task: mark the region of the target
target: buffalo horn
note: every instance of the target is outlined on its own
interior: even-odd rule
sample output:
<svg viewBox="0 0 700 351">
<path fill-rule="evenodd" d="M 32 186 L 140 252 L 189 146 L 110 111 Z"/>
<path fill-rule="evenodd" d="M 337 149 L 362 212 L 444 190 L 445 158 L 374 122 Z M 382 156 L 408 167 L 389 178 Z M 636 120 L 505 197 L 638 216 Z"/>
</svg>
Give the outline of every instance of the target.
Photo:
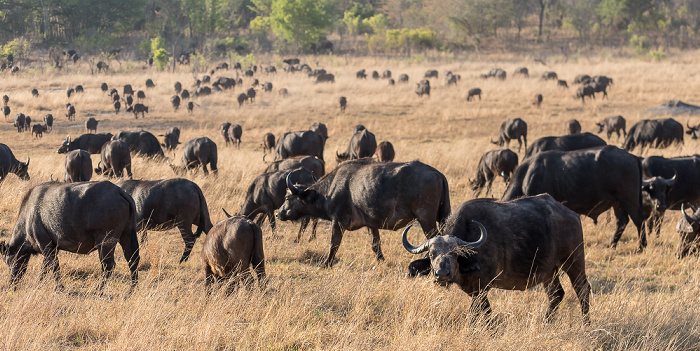
<svg viewBox="0 0 700 351">
<path fill-rule="evenodd" d="M 668 183 L 671 185 L 675 184 L 675 183 L 677 179 L 677 173 L 674 169 L 674 176 L 672 178 L 668 179 Z"/>
<path fill-rule="evenodd" d="M 300 192 L 300 189 L 295 185 L 291 182 L 290 177 L 293 172 L 289 172 L 286 178 L 286 182 L 288 187 L 292 194 L 296 195 L 297 194 Z"/>
<path fill-rule="evenodd" d="M 457 238 L 454 238 L 459 242 L 460 246 L 462 246 L 466 248 L 471 249 L 477 248 L 484 244 L 486 240 L 487 236 L 487 231 L 486 229 L 480 222 L 472 220 L 471 222 L 472 222 L 478 226 L 479 226 L 481 233 L 481 237 L 475 242 L 467 242 L 461 239 Z"/>
<path fill-rule="evenodd" d="M 497 142 L 493 141 L 491 137 L 490 136 L 489 140 L 491 143 L 496 144 L 497 144 Z"/>
<path fill-rule="evenodd" d="M 30 162 L 30 159 L 28 155 L 28 158 L 26 162 L 25 163 L 26 166 L 28 166 Z"/>
<path fill-rule="evenodd" d="M 265 159 L 266 155 L 265 153 L 262 158 L 262 160 L 265 164 L 266 163 Z"/>
<path fill-rule="evenodd" d="M 699 222 L 697 220 L 692 218 L 688 215 L 687 214 L 685 210 L 685 205 L 686 204 L 682 203 L 681 208 L 681 210 L 686 220 L 689 224 L 695 223 Z"/>
<path fill-rule="evenodd" d="M 410 244 L 407 238 L 407 233 L 409 230 L 414 224 L 411 224 L 404 229 L 402 235 L 402 241 L 404 248 L 408 251 L 413 254 L 418 254 L 427 251 L 428 247 L 428 240 L 425 241 L 422 245 L 418 246 L 417 247 Z"/>
<path fill-rule="evenodd" d="M 53 182 L 54 181 L 53 176 L 53 174 L 50 174 L 50 181 Z"/>
<path fill-rule="evenodd" d="M 315 176 L 313 172 L 311 172 L 312 177 L 314 181 L 314 182 L 318 182 L 318 178 Z"/>
<path fill-rule="evenodd" d="M 227 217 L 228 218 L 234 217 L 232 216 L 223 208 L 222 209 L 222 210 Z"/>
<path fill-rule="evenodd" d="M 686 124 L 687 128 L 691 130 L 694 130 L 698 128 L 696 127 L 691 127 L 689 124 L 689 119 Z"/>
</svg>

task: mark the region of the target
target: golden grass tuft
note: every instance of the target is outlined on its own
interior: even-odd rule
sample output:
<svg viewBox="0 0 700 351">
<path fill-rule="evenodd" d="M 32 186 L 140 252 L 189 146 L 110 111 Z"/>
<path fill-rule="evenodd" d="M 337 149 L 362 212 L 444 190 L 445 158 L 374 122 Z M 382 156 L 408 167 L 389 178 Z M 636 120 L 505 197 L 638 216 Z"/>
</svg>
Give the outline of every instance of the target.
<svg viewBox="0 0 700 351">
<path fill-rule="evenodd" d="M 7 286 L 7 265 L 0 265 L 0 349 L 97 349 L 141 350 L 145 349 L 288 350 L 370 349 L 597 350 L 659 350 L 700 349 L 700 267 L 697 255 L 680 261 L 673 256 L 677 239 L 674 227 L 681 214 L 669 212 L 660 237 L 650 236 L 646 253 L 634 254 L 637 243 L 634 227 L 629 225 L 617 250 L 605 249 L 616 224 L 605 213 L 597 226 L 583 218 L 589 279 L 593 288 L 590 327 L 582 324 L 579 305 L 567 278 L 563 280 L 567 295 L 553 321 L 545 322 L 546 299 L 540 287 L 523 292 L 491 291 L 489 295 L 495 315 L 492 321 L 471 318 L 469 297 L 454 287 L 445 290 L 424 278 L 406 279 L 406 266 L 413 258 L 402 248 L 398 232 L 381 231 L 386 262 L 376 263 L 370 248 L 371 239 L 365 230 L 346 233 L 334 269 L 318 269 L 329 248 L 330 227 L 321 221 L 317 239 L 308 243 L 309 229 L 299 244 L 294 244 L 298 223 L 279 223 L 279 238 L 272 237 L 268 223 L 262 225 L 269 280 L 266 286 L 239 287 L 229 295 L 220 290 L 206 298 L 200 259 L 201 238 L 188 262 L 177 264 L 184 245 L 177 231 L 151 232 L 143 248 L 139 286 L 130 294 L 126 261 L 117 254 L 117 271 L 102 291 L 97 291 L 100 269 L 96 254 L 83 256 L 62 252 L 59 256 L 64 290 L 57 291 L 53 280 L 39 281 L 40 256 L 32 259 L 27 276 L 16 291 Z M 62 179 L 64 157 L 55 152 L 67 134 L 76 137 L 84 132 L 84 121 L 91 115 L 100 120 L 98 132 L 145 129 L 157 135 L 174 125 L 182 129 L 181 142 L 206 134 L 219 145 L 219 175 L 206 178 L 201 172 L 185 176 L 200 185 L 207 199 L 213 223 L 225 218 L 221 207 L 232 213 L 239 211 L 248 185 L 265 167 L 260 146 L 264 134 L 306 129 L 315 121 L 325 122 L 330 132 L 325 154 L 328 171 L 336 166 L 334 151 L 346 149 L 353 126 L 363 124 L 381 140 L 392 141 L 399 161 L 420 160 L 441 170 L 449 180 L 453 208 L 472 197 L 467 184 L 483 152 L 496 148 L 488 142 L 505 118 L 521 117 L 528 123 L 530 143 L 539 137 L 564 133 L 564 121 L 576 117 L 586 131 L 594 131 L 594 123 L 609 115 L 623 114 L 629 126 L 647 116 L 644 111 L 673 98 L 699 104 L 700 66 L 689 53 L 658 63 L 595 59 L 541 66 L 514 58 L 429 64 L 413 64 L 396 60 L 331 57 L 308 58 L 336 75 L 336 84 L 316 84 L 302 74 L 258 75 L 260 82 L 272 81 L 275 93 L 259 92 L 255 103 L 238 107 L 235 98 L 242 88 L 198 99 L 192 116 L 183 109 L 173 112 L 169 102 L 175 80 L 191 91 L 192 75 L 184 69 L 173 74 L 144 69 L 138 64 L 125 64 L 123 73 L 91 75 L 86 64 L 71 65 L 60 72 L 37 68 L 30 73 L 3 76 L 2 94 L 9 94 L 12 113 L 23 112 L 37 121 L 47 112 L 55 116 L 54 131 L 35 141 L 29 133 L 17 134 L 10 122 L 0 124 L 0 137 L 21 161 L 31 156 L 29 183 L 10 175 L 0 187 L 0 227 L 3 239 L 10 237 L 22 197 L 31 187 L 52 177 Z M 577 73 L 602 74 L 614 77 L 609 99 L 582 104 L 573 98 L 575 88 L 561 89 L 553 82 L 541 82 L 538 75 L 551 69 L 570 82 Z M 150 112 L 143 120 L 124 113 L 114 114 L 110 101 L 98 88 L 103 81 L 120 90 L 126 82 L 146 92 Z M 175 177 L 168 165 L 134 157 L 132 167 L 136 179 L 158 179 Z M 385 80 L 356 80 L 354 73 L 361 68 L 410 75 L 410 83 L 390 87 Z M 217 125 L 226 121 L 243 125 L 242 150 L 225 147 Z M 420 99 L 414 94 L 415 84 L 429 67 L 440 70 L 440 79 L 432 81 L 432 97 Z M 671 156 L 697 153 L 698 141 L 686 139 L 685 145 L 643 153 Z M 65 119 L 66 89 L 81 83 L 86 91 L 69 99 L 78 109 L 75 123 Z M 507 81 L 481 80 L 477 75 L 499 66 L 509 73 Z M 447 87 L 442 77 L 448 69 L 463 76 L 457 87 Z M 483 100 L 467 103 L 465 94 L 473 86 L 483 89 Z M 519 66 L 529 66 L 531 79 L 509 77 Z M 348 97 L 347 114 L 339 114 L 338 97 Z M 540 110 L 530 103 L 537 92 L 545 96 Z M 494 182 L 493 195 L 499 197 L 505 188 L 501 180 Z M 145 79 L 152 78 L 158 87 L 145 90 Z M 166 155 L 179 164 L 180 149 Z M 285 99 L 276 92 L 287 87 L 290 95 Z M 30 90 L 37 87 L 41 97 L 33 99 Z M 691 124 L 700 123 L 700 117 L 689 117 Z M 236 76 L 231 70 L 220 75 Z M 410 240 L 421 241 L 416 233 Z"/>
</svg>

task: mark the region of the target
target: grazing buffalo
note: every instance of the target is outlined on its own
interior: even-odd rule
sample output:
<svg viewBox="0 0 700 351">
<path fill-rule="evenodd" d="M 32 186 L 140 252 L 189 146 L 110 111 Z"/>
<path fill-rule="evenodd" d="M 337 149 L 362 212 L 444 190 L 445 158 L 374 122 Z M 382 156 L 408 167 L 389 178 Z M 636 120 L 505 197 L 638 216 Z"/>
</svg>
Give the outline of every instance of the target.
<svg viewBox="0 0 700 351">
<path fill-rule="evenodd" d="M 424 95 L 430 96 L 430 92 L 431 88 L 430 86 L 430 82 L 426 79 L 427 80 L 423 80 L 418 83 L 417 82 L 416 94 L 421 97 Z"/>
<path fill-rule="evenodd" d="M 161 145 L 167 149 L 168 150 L 174 150 L 180 142 L 179 141 L 180 132 L 179 128 L 175 127 L 170 127 L 166 132 L 163 136 L 164 136 L 164 141 Z"/>
<path fill-rule="evenodd" d="M 10 114 L 11 112 L 11 108 L 8 106 L 3 106 L 2 109 L 5 120 L 7 120 L 7 118 Z"/>
<path fill-rule="evenodd" d="M 598 133 L 605 131 L 607 136 L 607 139 L 610 140 L 612 133 L 615 132 L 620 139 L 620 130 L 622 130 L 624 138 L 627 136 L 626 127 L 626 122 L 623 117 L 618 115 L 619 116 L 611 116 L 606 118 L 600 123 L 596 122 L 596 124 L 599 128 Z"/>
<path fill-rule="evenodd" d="M 176 93 L 176 94 L 180 94 L 182 90 L 182 84 L 180 82 L 176 82 L 174 85 L 174 89 Z"/>
<path fill-rule="evenodd" d="M 256 90 L 253 88 L 249 88 L 247 91 L 246 96 L 247 94 L 248 99 L 250 102 L 254 102 L 256 95 Z"/>
<path fill-rule="evenodd" d="M 676 254 L 678 258 L 683 258 L 690 254 L 700 251 L 700 236 L 698 235 L 700 232 L 700 210 L 693 206 L 694 213 L 691 217 L 686 213 L 684 203 L 681 207 L 681 211 L 683 212 L 684 218 L 680 220 L 676 228 L 680 236 Z"/>
<path fill-rule="evenodd" d="M 267 152 L 272 152 L 275 146 L 275 138 L 274 134 L 267 132 L 263 137 L 263 141 L 261 145 L 261 146 L 263 148 L 264 156 L 265 154 L 266 156 Z M 263 159 L 264 161 L 264 157 L 263 155 Z"/>
<path fill-rule="evenodd" d="M 262 86 L 263 91 L 266 92 L 272 92 L 273 88 L 273 87 L 272 83 L 268 82 L 265 82 Z"/>
<path fill-rule="evenodd" d="M 101 90 L 103 93 L 107 93 L 109 89 L 108 85 L 106 85 L 108 84 L 103 82 L 101 85 Z"/>
<path fill-rule="evenodd" d="M 230 142 L 235 145 L 239 150 L 240 148 L 242 132 L 242 128 L 240 125 L 236 124 L 232 124 L 228 130 Z"/>
<path fill-rule="evenodd" d="M 75 107 L 71 104 L 70 103 L 66 105 L 66 116 L 70 121 L 75 120 L 76 111 Z"/>
<path fill-rule="evenodd" d="M 693 156 L 666 158 L 659 156 L 650 156 L 643 159 L 642 164 L 643 175 L 645 179 L 660 178 L 667 180 L 674 180 L 673 184 L 665 184 L 667 188 L 664 198 L 665 207 L 661 208 L 654 206 L 651 208 L 647 206 L 651 214 L 648 221 L 650 225 L 650 231 L 655 229 L 658 235 L 664 216 L 665 210 L 680 210 L 683 203 L 695 205 L 700 203 L 700 188 L 697 184 L 697 180 L 700 179 L 700 155 Z M 656 188 L 663 189 L 662 187 L 657 186 Z M 658 198 L 658 195 L 651 198 Z"/>
<path fill-rule="evenodd" d="M 129 148 L 126 143 L 120 140 L 112 140 L 104 145 L 101 152 L 101 160 L 98 164 L 98 167 L 94 170 L 96 174 L 103 174 L 110 177 L 123 177 L 123 170 L 126 169 L 127 176 L 132 179 L 133 175 L 131 169 L 131 156 L 129 150 Z"/>
<path fill-rule="evenodd" d="M 136 222 L 138 231 L 144 231 L 142 240 L 146 240 L 146 230 L 160 231 L 178 228 L 185 244 L 185 248 L 179 263 L 187 261 L 197 238 L 203 233 L 209 233 L 212 227 L 206 200 L 199 186 L 190 180 L 179 178 L 171 179 L 150 181 L 138 180 L 127 180 L 121 181 L 117 185 L 133 198 L 136 206 Z M 192 225 L 198 226 L 196 232 L 192 232 Z"/>
<path fill-rule="evenodd" d="M 35 88 L 31 90 L 31 95 L 36 98 L 37 97 L 39 97 L 39 93 L 37 89 Z"/>
<path fill-rule="evenodd" d="M 569 87 L 566 81 L 564 80 L 558 80 L 557 82 L 557 86 L 562 88 L 566 88 L 568 89 Z"/>
<path fill-rule="evenodd" d="M 85 134 L 73 140 L 69 135 L 56 152 L 60 154 L 79 149 L 88 151 L 91 154 L 98 154 L 102 151 L 102 146 L 112 139 L 112 133 L 102 133 L 100 134 Z"/>
<path fill-rule="evenodd" d="M 180 93 L 180 96 L 182 100 L 186 100 L 190 98 L 191 95 L 187 89 L 183 89 Z"/>
<path fill-rule="evenodd" d="M 347 151 L 341 154 L 336 151 L 337 161 L 342 162 L 348 160 L 353 160 L 366 157 L 372 157 L 377 149 L 376 139 L 374 134 L 365 129 L 354 133 L 350 141 Z"/>
<path fill-rule="evenodd" d="M 579 134 L 581 131 L 581 127 L 580 122 L 575 119 L 571 119 L 566 122 L 565 127 L 566 132 L 571 135 L 572 134 Z"/>
<path fill-rule="evenodd" d="M 102 71 L 103 69 L 105 72 L 109 69 L 109 65 L 106 63 L 102 61 L 98 61 L 96 65 L 96 66 L 98 69 L 98 73 Z"/>
<path fill-rule="evenodd" d="M 145 118 L 145 113 L 149 113 L 149 108 L 141 103 L 137 103 L 136 105 L 130 106 L 126 109 L 126 112 L 130 112 L 134 114 L 135 118 L 137 119 L 139 114 L 141 114 L 142 118 Z"/>
<path fill-rule="evenodd" d="M 362 69 L 356 72 L 356 78 L 359 79 L 365 79 L 367 78 L 366 69 Z"/>
<path fill-rule="evenodd" d="M 520 67 L 522 68 L 517 68 L 514 73 L 513 76 L 522 75 L 522 76 L 529 77 L 529 70 L 525 67 Z"/>
<path fill-rule="evenodd" d="M 583 75 L 578 75 L 574 78 L 573 83 L 576 84 L 587 84 L 591 82 L 592 82 L 592 80 L 590 76 L 585 74 Z"/>
<path fill-rule="evenodd" d="M 489 289 L 524 290 L 542 284 L 549 301 L 546 317 L 549 321 L 566 294 L 559 280 L 559 272 L 563 271 L 569 278 L 578 297 L 585 324 L 589 324 L 589 300 L 591 287 L 587 280 L 582 226 L 578 215 L 546 194 L 502 202 L 491 199 L 476 199 L 461 204 L 447 220 L 443 235 L 434 237 L 417 247 L 410 244 L 407 238 L 408 227 L 403 231 L 402 240 L 407 251 L 414 254 L 428 252 L 429 256 L 409 263 L 409 276 L 433 274 L 434 282 L 445 287 L 455 283 L 472 298 L 472 311 L 489 315 L 492 311 L 487 295 Z"/>
<path fill-rule="evenodd" d="M 287 183 L 289 182 L 298 186 L 307 187 L 311 185 L 315 182 L 315 176 L 309 171 L 302 169 L 297 169 L 293 170 L 285 170 L 268 173 L 264 173 L 256 177 L 248 188 L 243 205 L 239 214 L 244 215 L 251 219 L 256 221 L 258 225 L 262 225 L 266 217 L 269 220 L 272 231 L 276 231 L 276 223 L 274 213 L 275 210 L 281 207 L 285 200 L 287 193 Z M 298 243 L 309 222 L 311 217 L 306 217 L 301 219 L 301 223 L 297 237 L 295 241 Z M 309 240 L 315 239 L 318 218 L 314 218 L 312 226 L 312 233 Z"/>
<path fill-rule="evenodd" d="M 7 105 L 9 102 L 9 96 L 7 95 L 3 95 L 2 98 L 3 106 L 7 106 Z"/>
<path fill-rule="evenodd" d="M 225 145 L 228 146 L 231 141 L 229 133 L 229 128 L 231 127 L 231 123 L 227 122 L 226 122 L 219 124 L 219 131 L 220 133 L 223 137 L 225 141 Z"/>
<path fill-rule="evenodd" d="M 312 131 L 299 131 L 295 132 L 288 132 L 284 133 L 279 136 L 275 147 L 274 156 L 275 161 L 284 159 L 295 156 L 300 156 L 304 155 L 315 156 L 321 160 L 323 160 L 324 143 L 325 144 L 323 137 Z"/>
<path fill-rule="evenodd" d="M 120 101 L 115 101 L 114 100 L 113 105 L 115 112 L 115 114 L 117 114 L 119 113 L 121 108 L 121 104 Z"/>
<path fill-rule="evenodd" d="M 539 153 L 547 151 L 571 151 L 603 146 L 607 145 L 605 141 L 593 134 L 587 132 L 585 133 L 573 134 L 556 137 L 555 136 L 543 137 L 534 141 L 525 153 L 524 158 L 527 158 Z"/>
<path fill-rule="evenodd" d="M 64 181 L 67 182 L 79 182 L 88 181 L 91 179 L 93 172 L 92 163 L 89 152 L 83 150 L 73 150 L 66 155 L 64 166 L 65 166 Z"/>
<path fill-rule="evenodd" d="M 508 149 L 509 147 L 510 140 L 518 140 L 519 144 L 519 153 L 524 142 L 524 145 L 527 150 L 527 124 L 523 120 L 519 118 L 509 119 L 503 122 L 500 127 L 498 140 L 494 141 L 490 139 L 491 143 L 495 144 L 499 146 L 506 146 Z"/>
<path fill-rule="evenodd" d="M 576 96 L 576 98 L 581 98 L 583 103 L 585 103 L 585 97 L 587 97 L 595 99 L 595 88 L 591 86 L 587 85 L 586 86 L 582 86 L 578 88 Z"/>
<path fill-rule="evenodd" d="M 388 141 L 382 141 L 377 147 L 375 153 L 379 162 L 393 162 L 395 155 L 395 151 L 392 144 Z"/>
<path fill-rule="evenodd" d="M 378 72 L 377 71 L 373 71 L 372 74 L 372 78 L 375 79 L 379 79 L 380 77 Z"/>
<path fill-rule="evenodd" d="M 239 107 L 241 107 L 244 102 L 248 100 L 248 95 L 244 93 L 242 93 L 238 95 L 237 100 L 239 104 Z"/>
<path fill-rule="evenodd" d="M 438 78 L 438 71 L 436 70 L 429 70 L 424 74 L 424 78 Z"/>
<path fill-rule="evenodd" d="M 347 105 L 347 100 L 345 96 L 341 96 L 339 99 L 340 112 L 343 113 L 344 113 Z"/>
<path fill-rule="evenodd" d="M 159 158 L 164 156 L 164 153 L 159 142 L 155 136 L 149 132 L 145 131 L 136 132 L 120 131 L 111 139 L 116 140 L 123 140 L 128 146 L 130 151 L 144 157 L 155 158 Z"/>
<path fill-rule="evenodd" d="M 345 230 L 353 231 L 366 226 L 372 234 L 372 248 L 378 260 L 383 260 L 379 233 L 379 229 L 396 230 L 417 219 L 428 238 L 437 234 L 438 225 L 448 218 L 450 211 L 449 188 L 445 176 L 434 168 L 417 161 L 405 163 L 379 163 L 366 158 L 342 163 L 332 171 L 309 187 L 300 187 L 288 182 L 290 192 L 277 215 L 280 220 L 296 220 L 309 216 L 328 220 L 332 222 L 332 234 L 330 252 L 323 265 L 327 267 L 332 265 Z"/>
<path fill-rule="evenodd" d="M 187 110 L 189 114 L 193 113 L 193 111 L 195 103 L 191 101 L 190 100 L 187 104 Z"/>
<path fill-rule="evenodd" d="M 131 273 L 132 288 L 138 281 L 139 245 L 136 230 L 136 211 L 133 199 L 118 187 L 107 181 L 97 182 L 65 183 L 49 182 L 40 184 L 29 190 L 23 199 L 12 235 L 9 241 L 0 243 L 0 251 L 9 267 L 11 285 L 16 285 L 26 272 L 31 255 L 41 254 L 45 257 L 41 275 L 52 273 L 60 287 L 58 254 L 59 250 L 82 254 L 88 254 L 97 250 L 104 275 L 100 287 L 111 274 L 115 266 L 114 254 L 116 245 L 120 244 Z"/>
<path fill-rule="evenodd" d="M 204 240 L 201 256 L 205 278 L 205 290 L 209 295 L 212 291 L 212 285 L 220 280 L 228 284 L 242 282 L 246 284 L 252 282 L 252 275 L 249 268 L 251 264 L 259 282 L 264 282 L 266 276 L 262 232 L 259 226 L 249 219 L 243 216 L 233 216 L 216 224 Z"/>
<path fill-rule="evenodd" d="M 398 81 L 401 83 L 408 83 L 409 77 L 407 74 L 402 74 L 400 75 L 399 76 Z"/>
<path fill-rule="evenodd" d="M 458 76 L 451 73 L 449 73 L 446 77 L 446 85 L 457 85 L 458 79 L 459 81 Z"/>
<path fill-rule="evenodd" d="M 623 148 L 627 151 L 631 151 L 640 145 L 642 153 L 645 147 L 661 148 L 665 148 L 674 143 L 684 144 L 683 127 L 680 123 L 670 118 L 666 119 L 650 120 L 642 120 L 634 124 L 630 129 L 623 144 Z"/>
<path fill-rule="evenodd" d="M 518 155 L 509 149 L 500 149 L 486 152 L 481 158 L 477 167 L 476 175 L 474 179 L 469 179 L 469 183 L 474 197 L 478 197 L 485 185 L 486 187 L 486 197 L 490 193 L 493 181 L 497 175 L 501 176 L 507 185 L 513 172 L 518 164 Z"/>
<path fill-rule="evenodd" d="M 548 71 L 546 72 L 544 72 L 541 77 L 544 80 L 558 80 L 558 76 L 556 72 Z"/>
<path fill-rule="evenodd" d="M 132 95 L 135 93 L 132 86 L 129 84 L 127 84 L 123 86 L 123 95 Z"/>
<path fill-rule="evenodd" d="M 84 89 L 82 85 L 76 85 L 75 89 L 75 93 L 83 93 L 84 91 Z"/>
<path fill-rule="evenodd" d="M 174 110 L 175 111 L 177 111 L 179 109 L 181 102 L 181 98 L 177 95 L 175 95 L 171 97 L 170 101 Z"/>
<path fill-rule="evenodd" d="M 153 80 L 149 78 L 150 79 L 147 79 L 145 83 L 147 89 L 148 88 L 152 88 L 156 87 L 156 86 L 153 81 Z"/>
<path fill-rule="evenodd" d="M 593 88 L 595 93 L 597 93 L 601 92 L 605 95 L 603 95 L 603 99 L 607 98 L 608 96 L 606 89 L 607 89 L 607 85 L 600 83 L 592 83 L 585 86 L 590 87 L 592 87 Z"/>
<path fill-rule="evenodd" d="M 328 138 L 328 131 L 326 125 L 320 122 L 316 122 L 308 129 L 316 133 L 322 137 L 323 139 L 324 145 L 326 144 L 325 143 Z"/>
<path fill-rule="evenodd" d="M 287 170 L 288 171 L 298 169 L 303 169 L 313 174 L 314 176 L 319 177 L 325 175 L 325 162 L 313 156 L 295 156 L 283 160 L 271 162 L 264 172 L 268 173 Z"/>
<path fill-rule="evenodd" d="M 592 76 L 592 81 L 597 84 L 602 84 L 606 86 L 612 85 L 613 83 L 613 79 L 605 76 L 594 76 L 593 78 Z"/>
<path fill-rule="evenodd" d="M 25 129 L 25 125 L 26 117 L 24 114 L 20 113 L 19 113 L 15 116 L 15 120 L 14 125 L 17 129 L 17 132 L 20 133 L 24 131 Z"/>
<path fill-rule="evenodd" d="M 85 125 L 86 131 L 89 133 L 94 132 L 92 133 L 96 133 L 99 121 L 97 120 L 93 117 L 90 117 L 86 120 Z"/>
<path fill-rule="evenodd" d="M 75 92 L 74 88 L 68 88 L 66 92 L 68 98 L 70 98 Z"/>
<path fill-rule="evenodd" d="M 183 166 L 177 166 L 170 164 L 171 168 L 178 174 L 184 173 L 186 171 L 192 169 L 196 169 L 201 166 L 205 175 L 209 174 L 207 167 L 208 164 L 215 175 L 218 172 L 217 165 L 218 158 L 217 147 L 213 141 L 207 137 L 197 137 L 186 142 L 183 147 L 183 157 L 182 155 Z"/>
<path fill-rule="evenodd" d="M 643 223 L 642 197 L 641 193 L 642 183 L 641 161 L 635 156 L 613 146 L 602 147 L 571 151 L 550 151 L 538 153 L 523 160 L 514 173 L 504 195 L 502 200 L 512 200 L 526 195 L 530 196 L 547 193 L 577 213 L 590 217 L 596 223 L 599 215 L 612 207 L 617 221 L 617 228 L 610 243 L 610 247 L 615 247 L 630 218 L 637 228 L 639 239 L 638 251 L 641 252 L 647 244 Z"/>
<path fill-rule="evenodd" d="M 47 131 L 47 127 L 46 125 L 34 124 L 36 125 L 32 126 L 32 135 L 33 133 L 35 139 L 37 138 L 41 138 L 43 137 L 43 133 Z"/>
<path fill-rule="evenodd" d="M 54 119 L 52 114 L 46 114 L 43 118 L 44 121 L 48 132 L 52 131 L 53 121 Z"/>
<path fill-rule="evenodd" d="M 482 90 L 479 88 L 473 88 L 468 91 L 467 101 L 471 101 L 476 96 L 480 97 L 479 98 L 480 101 L 481 99 Z"/>
<path fill-rule="evenodd" d="M 317 75 L 315 83 L 319 83 L 326 82 L 335 83 L 335 78 L 333 74 L 327 73 Z"/>
<path fill-rule="evenodd" d="M 6 177 L 9 173 L 14 173 L 21 179 L 27 181 L 31 179 L 28 173 L 28 168 L 30 160 L 29 156 L 26 162 L 21 162 L 17 160 L 9 147 L 4 144 L 0 144 L 0 182 L 4 181 Z"/>
<path fill-rule="evenodd" d="M 389 70 L 385 70 L 382 74 L 382 78 L 384 79 L 388 79 L 392 77 L 392 72 Z"/>
<path fill-rule="evenodd" d="M 541 94 L 536 94 L 535 96 L 532 104 L 535 105 L 536 105 L 537 108 L 540 108 L 541 104 L 543 100 L 543 95 Z"/>
</svg>

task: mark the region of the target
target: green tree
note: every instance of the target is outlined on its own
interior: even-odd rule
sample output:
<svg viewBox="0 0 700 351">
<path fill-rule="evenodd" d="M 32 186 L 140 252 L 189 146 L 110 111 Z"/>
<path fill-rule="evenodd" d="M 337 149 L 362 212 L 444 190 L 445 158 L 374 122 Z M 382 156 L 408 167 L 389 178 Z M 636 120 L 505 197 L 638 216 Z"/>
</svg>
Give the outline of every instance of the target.
<svg viewBox="0 0 700 351">
<path fill-rule="evenodd" d="M 325 37 L 333 22 L 332 14 L 335 3 L 333 0 L 273 0 L 271 4 L 269 19 L 262 18 L 256 21 L 254 20 L 251 26 L 260 26 L 261 23 L 268 23 L 275 34 L 289 42 L 301 47 L 308 49 L 311 45 L 318 43 L 321 38 Z"/>
</svg>

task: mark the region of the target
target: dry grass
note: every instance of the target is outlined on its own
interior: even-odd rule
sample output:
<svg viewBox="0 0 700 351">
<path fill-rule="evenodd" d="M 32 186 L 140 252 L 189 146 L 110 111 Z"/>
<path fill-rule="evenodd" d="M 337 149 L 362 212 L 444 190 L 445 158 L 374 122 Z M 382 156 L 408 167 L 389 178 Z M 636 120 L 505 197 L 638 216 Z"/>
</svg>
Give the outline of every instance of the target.
<svg viewBox="0 0 700 351">
<path fill-rule="evenodd" d="M 117 273 L 102 292 L 96 292 L 100 267 L 96 255 L 82 256 L 62 252 L 59 256 L 66 291 L 56 292 L 54 282 L 38 281 L 40 258 L 31 260 L 30 272 L 16 292 L 7 286 L 7 266 L 0 267 L 0 349 L 262 349 L 285 350 L 330 349 L 514 349 L 621 350 L 700 349 L 700 267 L 697 256 L 678 261 L 673 254 L 678 237 L 673 228 L 680 214 L 669 213 L 660 238 L 652 237 L 646 253 L 634 254 L 637 243 L 633 228 L 628 228 L 617 251 L 604 248 L 615 227 L 606 213 L 598 226 L 583 218 L 589 279 L 593 287 L 590 328 L 582 325 L 579 305 L 567 280 L 565 299 L 553 323 L 543 321 L 547 301 L 540 287 L 524 292 L 494 291 L 489 294 L 496 316 L 494 323 L 472 322 L 468 308 L 471 300 L 455 287 L 443 290 L 426 279 L 406 279 L 406 266 L 412 258 L 401 246 L 398 232 L 382 231 L 386 262 L 377 264 L 370 249 L 370 238 L 364 230 L 347 233 L 338 254 L 339 262 L 333 269 L 319 269 L 320 261 L 329 248 L 329 225 L 321 224 L 317 240 L 294 245 L 297 224 L 281 223 L 281 238 L 271 238 L 268 224 L 263 225 L 269 282 L 265 289 L 242 288 L 230 295 L 205 296 L 199 258 L 200 240 L 189 263 L 177 264 L 183 244 L 176 231 L 150 233 L 148 244 L 142 247 L 141 281 L 134 293 L 128 294 L 128 277 L 125 260 L 118 258 Z M 593 131 L 595 121 L 614 114 L 624 115 L 629 125 L 646 116 L 644 111 L 670 99 L 699 103 L 700 66 L 690 53 L 661 63 L 598 60 L 542 66 L 514 59 L 438 64 L 412 64 L 395 61 L 320 58 L 320 65 L 337 75 L 336 84 L 316 85 L 302 74 L 258 77 L 290 92 L 289 98 L 260 92 L 257 102 L 238 108 L 235 98 L 240 89 L 199 99 L 195 113 L 173 112 L 168 101 L 176 79 L 189 86 L 193 78 L 189 72 L 160 73 L 132 64 L 124 73 L 92 76 L 84 63 L 60 73 L 35 69 L 17 76 L 4 75 L 0 94 L 9 94 L 13 115 L 19 111 L 38 119 L 50 110 L 57 119 L 53 132 L 36 141 L 27 133 L 17 135 L 10 122 L 1 124 L 0 136 L 20 160 L 32 155 L 29 183 L 10 175 L 0 188 L 0 226 L 3 238 L 11 234 L 21 197 L 30 187 L 63 174 L 63 156 L 54 153 L 66 135 L 82 135 L 84 120 L 93 113 L 100 121 L 98 132 L 146 129 L 157 135 L 174 124 L 182 128 L 182 141 L 205 134 L 219 143 L 219 176 L 187 175 L 204 189 L 214 222 L 224 218 L 220 208 L 237 211 L 250 181 L 265 168 L 259 147 L 263 133 L 306 129 L 317 120 L 327 124 L 330 135 L 325 153 L 329 169 L 335 166 L 334 150 L 346 148 L 352 126 L 362 123 L 381 140 L 390 140 L 396 148 L 398 162 L 418 159 L 441 170 L 449 179 L 453 207 L 471 197 L 467 184 L 482 153 L 495 147 L 487 142 L 505 118 L 520 117 L 528 121 L 530 142 L 542 136 L 564 133 L 564 121 L 576 117 L 586 131 Z M 606 74 L 616 79 L 609 99 L 583 104 L 573 99 L 574 89 L 564 90 L 536 78 L 547 69 L 570 81 L 579 73 Z M 151 111 L 145 119 L 134 120 L 131 114 L 102 114 L 113 109 L 98 87 L 103 81 L 114 87 L 129 83 L 142 90 L 149 76 L 159 86 L 146 92 Z M 384 80 L 356 81 L 354 71 L 363 68 L 410 74 L 411 84 L 389 87 Z M 136 179 L 155 179 L 174 177 L 167 165 L 135 158 L 133 168 Z M 238 123 L 244 127 L 242 150 L 226 149 L 216 127 L 223 121 Z M 516 67 L 529 65 L 532 79 L 508 78 L 505 82 L 479 80 L 477 75 L 499 65 L 511 74 Z M 426 68 L 440 69 L 441 80 L 433 80 L 432 98 L 418 99 L 412 90 Z M 65 88 L 81 83 L 87 91 L 71 99 L 79 112 L 75 123 L 64 118 Z M 645 153 L 671 156 L 697 153 L 698 141 L 686 140 L 685 146 Z M 441 78 L 448 69 L 463 76 L 457 88 L 447 88 Z M 483 101 L 466 103 L 467 89 L 482 87 Z M 338 114 L 337 98 L 348 97 L 347 114 Z M 541 110 L 530 103 L 536 92 L 545 95 Z M 498 179 L 494 185 L 495 196 L 502 194 L 504 184 Z M 31 98 L 30 89 L 38 87 L 41 97 Z M 691 117 L 691 123 L 700 123 L 700 117 Z M 169 157 L 180 159 L 180 150 Z"/>
</svg>

